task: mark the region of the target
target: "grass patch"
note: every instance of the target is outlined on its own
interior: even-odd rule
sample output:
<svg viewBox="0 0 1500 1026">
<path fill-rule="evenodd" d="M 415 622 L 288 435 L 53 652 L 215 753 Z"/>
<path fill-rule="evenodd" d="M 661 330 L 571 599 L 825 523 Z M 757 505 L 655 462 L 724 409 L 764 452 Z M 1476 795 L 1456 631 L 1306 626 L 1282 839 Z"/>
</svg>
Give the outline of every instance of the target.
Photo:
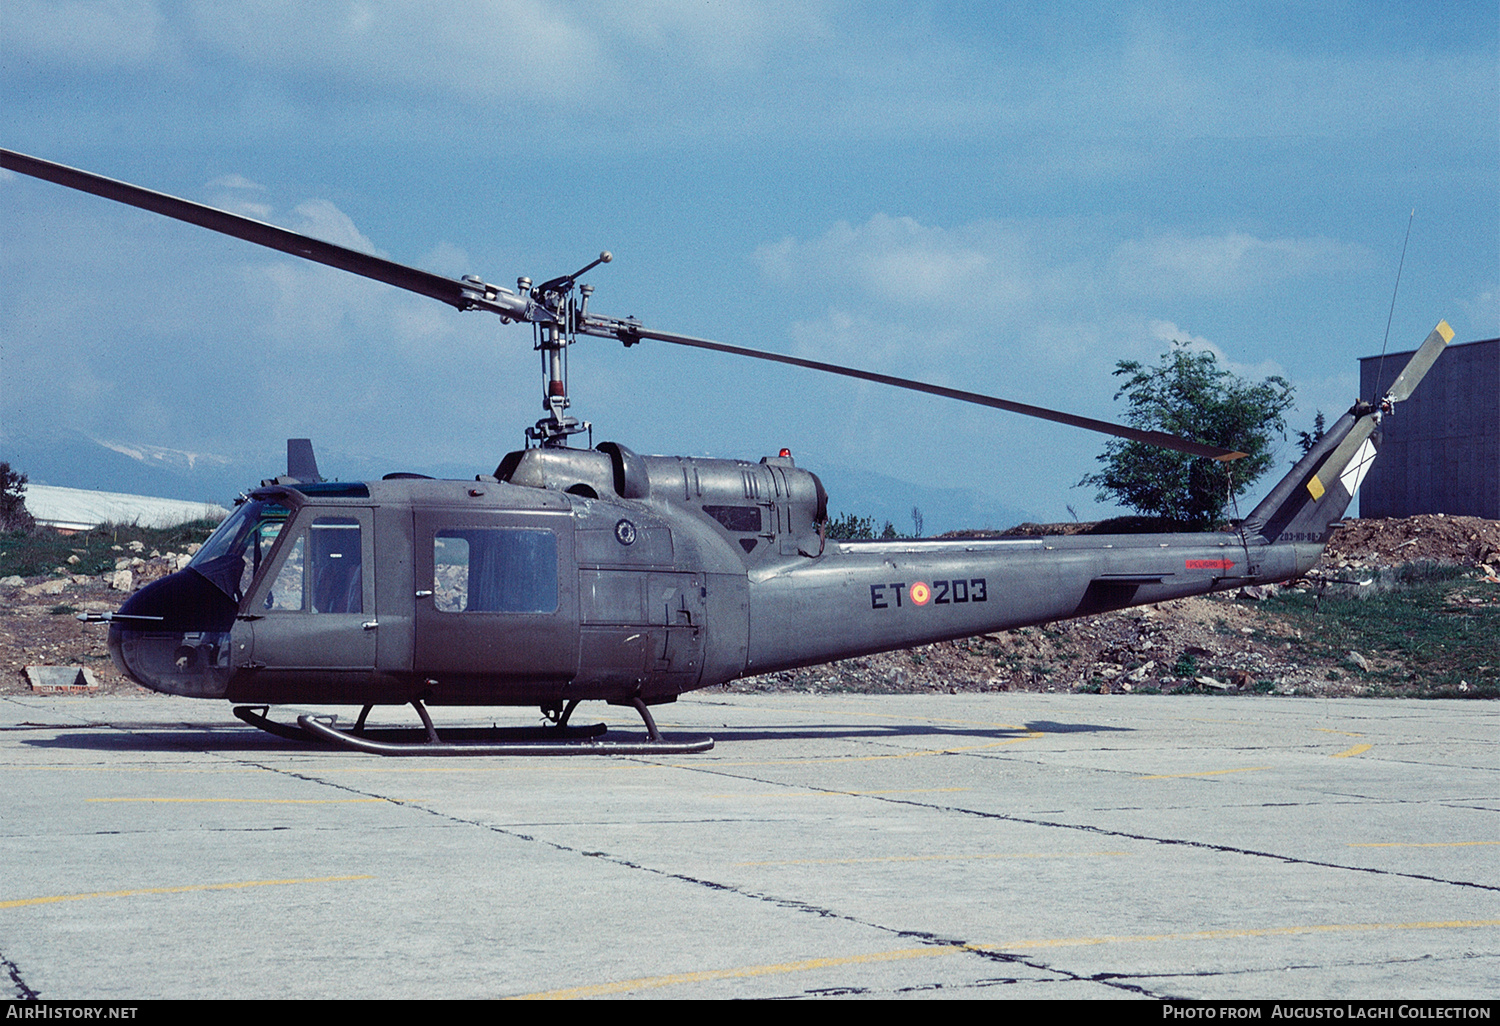
<svg viewBox="0 0 1500 1026">
<path fill-rule="evenodd" d="M 1286 643 L 1307 662 L 1339 668 L 1328 673 L 1328 679 L 1346 678 L 1366 684 L 1368 694 L 1419 697 L 1500 697 L 1500 589 L 1460 567 L 1436 564 L 1412 564 L 1382 572 L 1358 597 L 1281 593 L 1266 602 L 1265 637 Z M 1364 655 L 1373 665 L 1365 671 L 1349 658 L 1350 651 Z"/>
<path fill-rule="evenodd" d="M 190 543 L 202 543 L 217 526 L 217 521 L 199 520 L 169 528 L 149 528 L 132 525 L 102 525 L 87 532 L 65 534 L 49 528 L 40 528 L 30 532 L 9 532 L 0 534 L 0 577 L 15 575 L 30 577 L 52 574 L 57 567 L 64 567 L 69 573 L 96 574 L 113 569 L 116 557 L 132 554 L 127 550 L 131 541 L 140 541 L 144 556 L 153 550 L 181 552 Z M 78 562 L 69 564 L 70 556 L 78 556 Z"/>
</svg>

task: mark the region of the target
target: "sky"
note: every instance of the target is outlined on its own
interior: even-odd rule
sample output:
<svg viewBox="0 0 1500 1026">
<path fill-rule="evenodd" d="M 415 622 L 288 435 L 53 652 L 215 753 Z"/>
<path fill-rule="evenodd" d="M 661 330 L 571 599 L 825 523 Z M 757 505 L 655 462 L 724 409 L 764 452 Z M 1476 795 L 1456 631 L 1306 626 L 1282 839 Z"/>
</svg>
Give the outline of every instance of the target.
<svg viewBox="0 0 1500 1026">
<path fill-rule="evenodd" d="M 1500 9 L 1493 3 L 904 3 L 639 0 L 635 3 L 493 2 L 6 0 L 0 7 L 0 146 L 206 203 L 447 275 L 475 274 L 501 286 L 575 271 L 607 248 L 615 262 L 590 272 L 592 310 L 666 330 L 907 376 L 1106 419 L 1124 419 L 1113 372 L 1121 360 L 1153 361 L 1176 340 L 1211 349 L 1238 375 L 1284 375 L 1298 390 L 1284 454 L 1321 409 L 1331 420 L 1356 398 L 1359 357 L 1390 351 L 1412 350 L 1444 318 L 1462 342 L 1500 336 Z M 541 370 L 529 330 L 13 173 L 0 172 L 0 436 L 63 426 L 113 441 L 280 461 L 286 436 L 314 437 L 325 471 L 341 454 L 388 460 L 393 469 L 455 463 L 488 473 L 540 415 Z M 894 478 L 894 489 L 958 488 L 1046 521 L 1116 513 L 1077 482 L 1096 469 L 1103 437 L 988 409 L 665 344 L 583 340 L 570 352 L 573 412 L 638 452 L 756 459 L 784 447 L 832 484 L 855 469 Z"/>
</svg>

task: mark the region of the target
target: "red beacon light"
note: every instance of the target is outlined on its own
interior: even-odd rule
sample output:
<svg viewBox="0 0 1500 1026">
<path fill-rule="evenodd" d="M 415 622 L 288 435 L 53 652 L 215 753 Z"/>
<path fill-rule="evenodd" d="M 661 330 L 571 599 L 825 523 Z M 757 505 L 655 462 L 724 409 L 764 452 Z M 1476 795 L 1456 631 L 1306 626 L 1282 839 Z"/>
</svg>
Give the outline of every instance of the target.
<svg viewBox="0 0 1500 1026">
<path fill-rule="evenodd" d="M 789 448 L 782 447 L 779 452 L 777 456 L 784 458 L 791 458 L 791 452 Z"/>
</svg>

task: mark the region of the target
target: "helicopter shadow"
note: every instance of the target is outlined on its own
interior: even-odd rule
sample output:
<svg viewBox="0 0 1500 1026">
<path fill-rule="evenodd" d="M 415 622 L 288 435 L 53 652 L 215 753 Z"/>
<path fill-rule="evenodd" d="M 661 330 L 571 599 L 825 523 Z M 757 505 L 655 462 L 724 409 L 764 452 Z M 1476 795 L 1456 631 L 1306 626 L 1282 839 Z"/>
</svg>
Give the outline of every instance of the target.
<svg viewBox="0 0 1500 1026">
<path fill-rule="evenodd" d="M 901 740 L 940 746 L 978 742 L 1019 740 L 1038 732 L 1045 734 L 1127 732 L 1133 728 L 1094 724 L 1029 721 L 1024 727 L 966 726 L 916 722 L 873 725 L 832 721 L 783 727 L 692 726 L 663 732 L 667 740 L 710 734 L 718 747 L 755 742 Z M 130 752 L 204 752 L 229 754 L 324 753 L 347 751 L 336 745 L 282 738 L 251 728 L 225 724 L 182 725 L 178 726 L 113 724 L 106 728 L 72 729 L 52 737 L 24 739 L 20 744 L 40 750 L 125 753 Z M 644 731 L 611 729 L 601 737 L 613 742 L 645 741 Z"/>
<path fill-rule="evenodd" d="M 38 750 L 123 753 L 136 752 L 183 752 L 258 753 L 336 750 L 328 746 L 282 739 L 256 731 L 228 726 L 195 726 L 173 729 L 154 726 L 139 730 L 123 727 L 101 730 L 74 730 L 51 737 L 26 739 L 20 744 Z"/>
<path fill-rule="evenodd" d="M 969 741 L 996 741 L 1019 740 L 1037 732 L 1050 733 L 1068 733 L 1129 731 L 1133 728 L 1080 724 L 1064 724 L 1039 721 L 1022 727 L 974 727 L 924 723 L 903 723 L 874 726 L 843 723 L 801 724 L 784 728 L 766 727 L 737 727 L 705 728 L 720 746 L 736 742 L 886 739 L 922 740 L 934 744 L 954 744 Z"/>
<path fill-rule="evenodd" d="M 1133 732 L 1135 728 L 1091 724 L 1061 723 L 1050 721 L 1032 721 L 1027 724 L 1027 730 L 1052 734 L 1106 732 Z"/>
</svg>

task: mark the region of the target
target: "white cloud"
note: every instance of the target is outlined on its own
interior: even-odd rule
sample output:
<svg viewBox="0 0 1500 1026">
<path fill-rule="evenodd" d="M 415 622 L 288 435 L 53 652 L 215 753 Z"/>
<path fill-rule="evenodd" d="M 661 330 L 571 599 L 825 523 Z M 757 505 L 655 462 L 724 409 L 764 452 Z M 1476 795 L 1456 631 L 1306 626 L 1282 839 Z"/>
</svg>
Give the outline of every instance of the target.
<svg viewBox="0 0 1500 1026">
<path fill-rule="evenodd" d="M 264 186 L 238 174 L 228 174 L 211 180 L 206 186 L 210 191 L 208 204 L 217 208 L 266 222 L 270 220 L 274 208 L 257 195 L 254 199 L 248 194 L 260 194 L 266 191 Z"/>
<path fill-rule="evenodd" d="M 1190 348 L 1211 352 L 1222 368 L 1239 377 L 1258 382 L 1272 376 L 1285 378 L 1289 376 L 1284 366 L 1278 360 L 1267 358 L 1251 364 L 1234 360 L 1218 345 L 1206 338 L 1197 336 L 1169 321 L 1153 320 L 1149 325 L 1151 337 L 1161 346 L 1163 352 L 1174 342 L 1182 343 Z"/>
<path fill-rule="evenodd" d="M 1031 299 L 1047 284 L 1048 274 L 1040 268 L 1025 230 L 996 222 L 980 222 L 951 229 L 928 227 L 911 218 L 877 214 L 858 227 L 839 221 L 820 238 L 804 241 L 790 238 L 757 248 L 753 259 L 770 279 L 797 286 L 800 296 L 859 297 L 884 306 L 992 311 L 1011 308 Z"/>
<path fill-rule="evenodd" d="M 25 55 L 29 60 L 55 67 L 99 72 L 139 68 L 159 64 L 169 47 L 167 24 L 157 4 L 143 0 L 53 0 L 5 0 L 4 33 L 6 47 Z"/>
<path fill-rule="evenodd" d="M 347 82 L 383 88 L 400 85 L 481 102 L 528 99 L 582 99 L 598 86 L 601 58 L 592 27 L 576 8 L 533 0 L 473 2 L 458 6 L 440 2 L 379 3 L 362 0 L 337 0 L 311 5 L 275 0 L 242 0 L 234 4 L 195 2 L 188 6 L 192 35 L 219 55 L 280 76 L 329 76 Z"/>
<path fill-rule="evenodd" d="M 1156 295 L 1191 293 L 1230 294 L 1274 284 L 1290 278 L 1368 268 L 1374 260 L 1364 248 L 1326 238 L 1280 239 L 1263 240 L 1238 231 L 1221 235 L 1190 237 L 1177 234 L 1127 240 L 1118 245 L 1111 259 L 1112 271 L 1121 288 Z"/>
<path fill-rule="evenodd" d="M 293 230 L 311 237 L 370 254 L 384 256 L 377 249 L 372 241 L 359 231 L 352 220 L 328 200 L 314 199 L 300 204 L 294 209 L 300 220 L 291 226 Z"/>
<path fill-rule="evenodd" d="M 928 227 L 911 218 L 877 214 L 861 225 L 838 222 L 820 237 L 804 240 L 789 238 L 757 248 L 753 258 L 768 279 L 789 287 L 798 300 L 844 310 L 867 308 L 874 318 L 925 317 L 941 325 L 1020 324 L 1060 318 L 1094 320 L 1108 316 L 1097 311 L 1127 309 L 1143 302 L 1204 295 L 1236 298 L 1252 290 L 1281 282 L 1362 267 L 1371 259 L 1362 247 L 1323 238 L 1263 240 L 1242 232 L 1194 237 L 1176 235 L 1112 242 L 1094 230 L 1069 223 L 979 221 L 949 228 Z"/>
<path fill-rule="evenodd" d="M 1062 14 L 1052 34 L 1033 12 L 998 6 L 966 19 L 962 31 L 930 12 L 832 0 L 644 1 L 632 4 L 546 0 L 474 0 L 462 5 L 437 2 L 242 0 L 232 4 L 194 0 L 168 6 L 127 0 L 9 0 L 1 47 L 24 57 L 17 65 L 140 71 L 132 89 L 164 74 L 209 89 L 229 87 L 240 110 L 227 129 L 240 137 L 270 116 L 354 130 L 372 123 L 420 125 L 435 114 L 522 140 L 586 118 L 596 139 L 929 139 L 1022 140 L 1029 153 L 1060 139 L 1096 147 L 1062 146 L 1052 169 L 1076 159 L 1126 166 L 1142 161 L 1143 145 L 1190 138 L 1348 138 L 1407 128 L 1473 133 L 1496 96 L 1492 54 L 1476 49 L 1433 55 L 1428 38 L 1377 51 L 1344 34 L 1315 49 L 1269 36 L 1247 41 L 1228 18 L 1198 17 L 1187 28 L 1136 8 L 1084 19 Z"/>
<path fill-rule="evenodd" d="M 465 249 L 446 241 L 441 241 L 424 255 L 417 266 L 452 277 L 456 277 L 472 273 L 472 263 Z"/>
<path fill-rule="evenodd" d="M 211 188 L 222 188 L 226 189 L 264 191 L 264 186 L 241 175 L 232 173 L 211 180 L 207 185 Z"/>
<path fill-rule="evenodd" d="M 1500 337 L 1500 288 L 1493 283 L 1489 283 L 1478 290 L 1468 298 L 1461 298 L 1458 302 L 1471 324 L 1468 333 L 1472 340 L 1487 338 Z"/>
</svg>

